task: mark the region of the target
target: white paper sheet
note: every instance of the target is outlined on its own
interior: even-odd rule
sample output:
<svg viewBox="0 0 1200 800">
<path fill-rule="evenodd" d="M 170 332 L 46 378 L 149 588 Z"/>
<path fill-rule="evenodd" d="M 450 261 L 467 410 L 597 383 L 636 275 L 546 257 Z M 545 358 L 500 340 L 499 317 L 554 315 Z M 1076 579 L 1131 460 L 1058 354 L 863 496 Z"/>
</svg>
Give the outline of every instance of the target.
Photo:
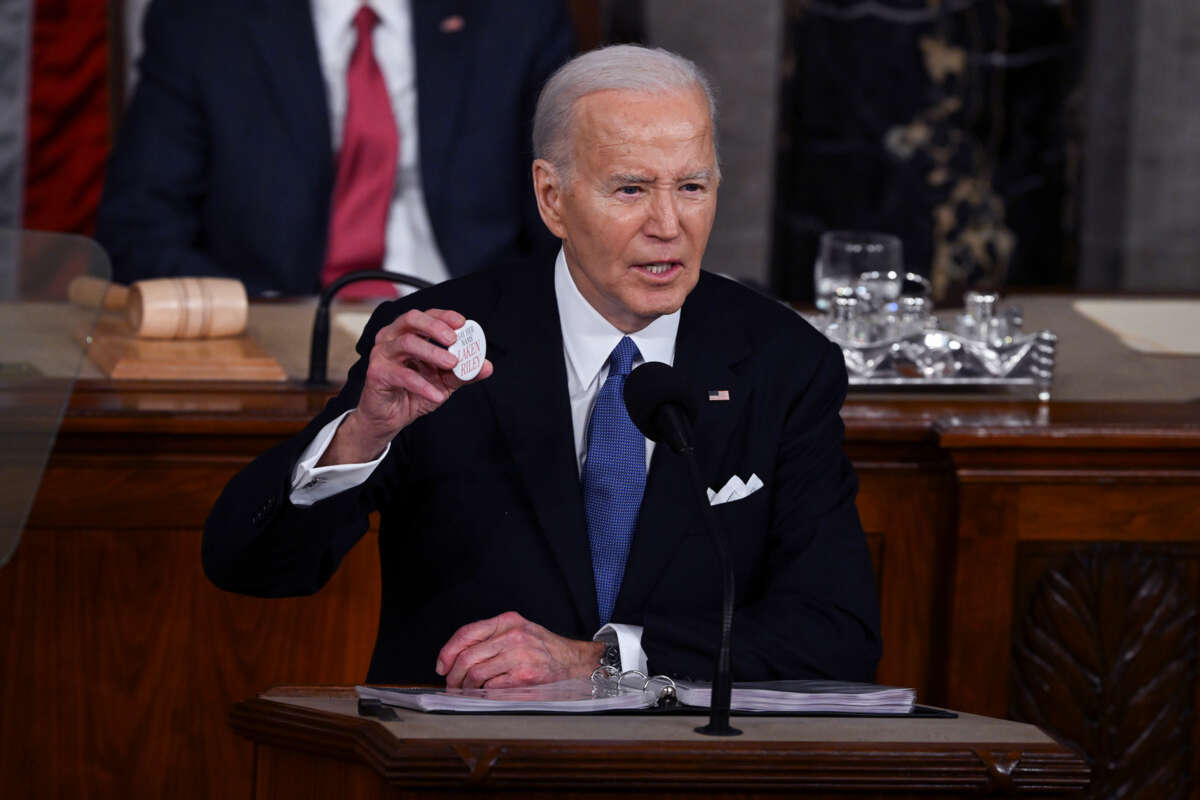
<svg viewBox="0 0 1200 800">
<path fill-rule="evenodd" d="M 1115 334 L 1127 347 L 1140 352 L 1158 355 L 1200 356 L 1200 300 L 1146 299 L 1079 299 L 1073 304 L 1076 311 Z"/>
</svg>

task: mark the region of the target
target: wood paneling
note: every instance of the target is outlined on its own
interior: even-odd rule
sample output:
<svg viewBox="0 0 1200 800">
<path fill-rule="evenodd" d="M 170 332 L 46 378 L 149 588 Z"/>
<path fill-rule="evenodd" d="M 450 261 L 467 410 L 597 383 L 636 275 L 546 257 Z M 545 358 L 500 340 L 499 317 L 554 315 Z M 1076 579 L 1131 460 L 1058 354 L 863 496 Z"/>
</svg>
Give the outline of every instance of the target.
<svg viewBox="0 0 1200 800">
<path fill-rule="evenodd" d="M 15 558 L 0 574 L 0 630 L 4 638 L 0 727 L 0 783 L 29 789 L 12 797 L 249 797 L 252 768 L 250 747 L 229 734 L 226 718 L 231 703 L 277 684 L 281 675 L 293 681 L 339 682 L 364 676 L 375 637 L 380 586 L 372 541 L 352 551 L 343 568 L 317 597 L 267 601 L 224 593 L 210 586 L 199 567 L 200 530 L 193 529 L 28 529 Z"/>
<path fill-rule="evenodd" d="M 860 480 L 859 509 L 873 552 L 879 582 L 884 650 L 876 679 L 881 683 L 914 687 L 924 703 L 945 703 L 944 686 L 945 641 L 947 599 L 945 576 L 953 547 L 953 524 L 952 483 L 946 475 L 924 470 L 891 468 L 859 464 L 858 471 Z"/>
<path fill-rule="evenodd" d="M 950 615 L 947 701 L 953 706 L 996 716 L 1002 716 L 1006 707 L 1006 670 L 1011 624 L 1011 608 L 1007 600 L 1011 593 L 1015 566 L 1016 539 L 1013 527 L 1015 487 L 1003 486 L 986 492 L 970 484 L 960 487 L 955 563 L 951 575 Z"/>
<path fill-rule="evenodd" d="M 600 0 L 569 0 L 569 7 L 575 32 L 575 43 L 577 51 L 582 52 L 593 49 L 603 43 L 605 25 L 603 20 Z"/>
<path fill-rule="evenodd" d="M 1138 478 L 1117 482 L 1104 476 L 1089 483 L 1053 484 L 1039 483 L 1020 487 L 1016 521 L 1017 535 L 1021 540 L 1079 540 L 1194 541 L 1200 538 L 1200 471 L 1185 478 L 1173 476 L 1147 478 L 1144 472 Z"/>
</svg>

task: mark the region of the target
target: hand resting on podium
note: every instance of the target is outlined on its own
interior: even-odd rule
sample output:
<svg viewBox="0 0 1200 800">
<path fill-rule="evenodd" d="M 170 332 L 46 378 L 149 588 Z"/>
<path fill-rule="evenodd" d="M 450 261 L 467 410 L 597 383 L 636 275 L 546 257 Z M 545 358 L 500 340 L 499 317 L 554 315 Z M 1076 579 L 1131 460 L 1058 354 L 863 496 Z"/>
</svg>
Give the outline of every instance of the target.
<svg viewBox="0 0 1200 800">
<path fill-rule="evenodd" d="M 600 661 L 605 646 L 601 642 L 572 640 L 560 636 L 526 619 L 513 610 L 495 617 L 470 623 L 459 628 L 438 653 L 436 672 L 445 676 L 448 688 L 504 688 L 549 683 L 570 678 L 588 678 Z"/>
</svg>

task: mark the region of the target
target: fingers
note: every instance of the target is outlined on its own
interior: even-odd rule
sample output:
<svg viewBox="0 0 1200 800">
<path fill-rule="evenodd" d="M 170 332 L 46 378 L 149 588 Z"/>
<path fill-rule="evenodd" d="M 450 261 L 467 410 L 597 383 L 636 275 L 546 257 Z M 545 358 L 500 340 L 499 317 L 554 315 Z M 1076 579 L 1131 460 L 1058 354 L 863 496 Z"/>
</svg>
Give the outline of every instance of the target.
<svg viewBox="0 0 1200 800">
<path fill-rule="evenodd" d="M 391 360 L 402 361 L 414 360 L 432 365 L 442 370 L 451 370 L 457 363 L 457 358 L 444 347 L 426 337 L 425 333 L 414 330 L 397 330 L 384 338 L 384 330 L 377 336 L 375 350 Z"/>
<path fill-rule="evenodd" d="M 376 334 L 372 356 L 378 355 L 390 360 L 408 364 L 417 363 L 426 363 L 440 370 L 452 370 L 458 360 L 445 349 L 456 341 L 455 328 L 446 321 L 455 322 L 461 327 L 466 320 L 456 312 L 437 309 L 422 311 L 413 309 L 405 313 L 383 328 Z"/>
<path fill-rule="evenodd" d="M 435 406 L 442 403 L 449 397 L 449 392 L 437 372 L 419 364 L 405 365 L 382 359 L 378 363 L 372 362 L 368 371 L 368 389 L 380 389 L 396 392 L 406 392 L 426 400 Z"/>
<path fill-rule="evenodd" d="M 464 625 L 455 632 L 439 652 L 434 669 L 438 675 L 447 675 L 456 663 L 459 655 L 467 648 L 486 640 L 494 629 L 494 618 Z"/>
<path fill-rule="evenodd" d="M 459 653 L 446 676 L 446 687 L 478 688 L 495 676 L 508 672 L 508 665 L 505 656 L 507 646 L 505 633 L 469 647 Z"/>
<path fill-rule="evenodd" d="M 379 331 L 375 343 L 376 350 L 387 359 L 413 365 L 427 364 L 442 372 L 441 378 L 450 392 L 463 385 L 486 379 L 494 373 L 494 366 L 486 359 L 479 373 L 469 381 L 463 381 L 452 373 L 459 360 L 446 349 L 456 340 L 455 331 L 463 326 L 467 319 L 461 314 L 452 310 L 430 309 L 426 311 L 410 310 Z"/>
<path fill-rule="evenodd" d="M 525 619 L 515 612 L 507 612 L 495 617 L 470 623 L 461 627 L 451 637 L 439 652 L 435 668 L 438 675 L 445 675 L 449 673 L 460 653 L 466 649 L 514 627 L 526 623 Z"/>
<path fill-rule="evenodd" d="M 458 312 L 444 309 L 414 310 L 406 312 L 379 330 L 368 358 L 366 374 L 356 411 L 356 417 L 360 424 L 354 426 L 355 435 L 348 442 L 343 435 L 338 448 L 348 454 L 375 453 L 400 431 L 420 416 L 430 413 L 447 401 L 452 393 L 463 385 L 490 377 L 495 369 L 487 360 L 472 381 L 462 381 L 452 373 L 459 359 L 446 349 L 456 341 L 455 331 L 466 323 L 466 318 Z"/>
<path fill-rule="evenodd" d="M 472 379 L 465 383 L 475 383 L 484 380 L 492 375 L 494 371 L 494 366 L 491 361 L 485 358 L 483 365 L 481 368 L 479 373 Z"/>
<path fill-rule="evenodd" d="M 522 687 L 537 683 L 536 679 L 532 680 L 518 672 L 510 671 L 506 670 L 485 681 L 480 688 L 495 689 Z"/>
<path fill-rule="evenodd" d="M 379 331 L 376 336 L 376 344 L 390 341 L 407 332 L 413 332 L 437 342 L 444 346 L 448 346 L 456 340 L 455 330 L 465 324 L 465 318 L 457 312 L 440 309 L 431 309 L 424 311 L 413 309 L 403 314 Z"/>
<path fill-rule="evenodd" d="M 569 640 L 512 612 L 508 612 L 497 617 L 465 625 L 456 632 L 439 653 L 436 669 L 438 673 L 446 676 L 446 685 L 450 688 L 506 687 L 545 683 L 571 678 L 586 677 L 599 661 L 601 645 L 595 642 Z"/>
<path fill-rule="evenodd" d="M 493 374 L 494 366 L 486 360 L 479 373 L 470 381 L 463 381 L 452 373 L 459 360 L 445 348 L 455 341 L 455 330 L 467 321 L 461 313 L 444 309 L 430 309 L 426 311 L 409 310 L 377 333 L 371 354 L 365 391 L 377 395 L 382 408 L 389 406 L 389 397 L 409 394 L 435 407 L 446 401 L 452 392 L 466 384 L 485 379 Z M 412 416 L 431 411 L 432 407 L 418 408 Z"/>
<path fill-rule="evenodd" d="M 441 321 L 454 331 L 462 327 L 467 318 L 458 312 L 452 310 L 438 309 L 428 309 L 425 313 L 432 317 Z"/>
<path fill-rule="evenodd" d="M 541 646 L 539 633 L 549 633 L 515 612 L 507 612 L 496 617 L 463 626 L 450 639 L 439 654 L 436 668 L 439 674 L 445 674 L 448 688 L 477 688 L 502 675 L 508 675 L 518 678 L 522 684 L 536 681 L 535 676 L 542 673 L 531 666 L 531 661 L 543 660 L 545 648 Z"/>
<path fill-rule="evenodd" d="M 540 627 L 527 622 L 528 628 L 509 629 L 462 651 L 458 656 L 446 677 L 447 687 L 478 688 L 483 686 L 520 685 L 549 682 L 553 665 L 546 648 L 537 633 Z"/>
</svg>

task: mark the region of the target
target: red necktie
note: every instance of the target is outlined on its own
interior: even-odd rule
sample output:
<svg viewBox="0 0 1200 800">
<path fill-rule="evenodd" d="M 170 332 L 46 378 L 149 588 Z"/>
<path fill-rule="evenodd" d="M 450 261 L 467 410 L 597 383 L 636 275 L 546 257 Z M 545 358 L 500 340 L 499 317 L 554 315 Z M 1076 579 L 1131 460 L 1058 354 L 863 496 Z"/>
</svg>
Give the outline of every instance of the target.
<svg viewBox="0 0 1200 800">
<path fill-rule="evenodd" d="M 347 71 L 347 101 L 342 140 L 333 194 L 326 260 L 319 279 L 323 288 L 344 274 L 367 269 L 381 269 L 384 259 L 388 213 L 395 188 L 399 135 L 384 78 L 373 53 L 372 32 L 380 17 L 370 8 L 362 5 L 354 17 L 357 38 Z M 393 297 L 397 294 L 393 284 L 380 281 L 351 283 L 337 295 L 344 298 Z"/>
</svg>

